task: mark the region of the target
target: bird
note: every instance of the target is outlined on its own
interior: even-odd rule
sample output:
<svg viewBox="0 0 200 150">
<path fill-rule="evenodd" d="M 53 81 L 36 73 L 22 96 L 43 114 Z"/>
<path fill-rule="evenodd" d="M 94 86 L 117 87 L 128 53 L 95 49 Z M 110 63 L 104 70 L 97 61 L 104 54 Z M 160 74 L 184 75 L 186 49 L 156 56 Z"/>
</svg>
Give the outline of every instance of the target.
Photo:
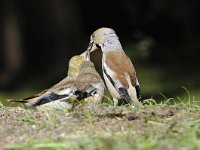
<svg viewBox="0 0 200 150">
<path fill-rule="evenodd" d="M 139 104 L 139 101 L 141 97 L 141 94 L 140 85 L 136 75 L 136 71 L 130 59 L 126 54 L 123 49 L 118 37 L 116 33 L 112 28 L 102 27 L 93 32 L 91 36 L 90 35 L 90 40 L 89 45 L 87 51 L 92 52 L 100 48 L 103 54 L 102 57 L 102 64 L 103 76 L 107 87 L 113 99 L 115 107 L 116 105 L 117 107 L 119 99 L 124 99 L 130 104 Z"/>
<path fill-rule="evenodd" d="M 81 65 L 80 72 L 71 89 L 72 89 L 73 94 L 76 95 L 77 99 L 78 100 L 83 98 L 84 96 L 84 101 L 88 103 L 86 104 L 93 105 L 101 103 L 101 101 L 103 97 L 105 89 L 105 85 L 102 78 L 101 77 L 97 71 L 96 71 L 94 63 L 91 60 L 90 62 L 90 57 L 89 52 L 86 58 Z"/>
<path fill-rule="evenodd" d="M 71 87 L 74 83 L 79 74 L 81 65 L 85 58 L 86 52 L 85 52 L 80 55 L 76 55 L 71 58 L 69 62 L 68 68 L 68 72 L 67 77 L 66 77 L 58 83 L 51 87 L 51 88 L 44 90 L 41 92 L 35 95 L 22 99 L 17 100 L 13 99 L 10 99 L 7 101 L 12 102 L 22 103 L 26 106 L 30 108 L 32 107 L 43 106 L 48 108 L 49 107 L 65 107 L 65 105 L 69 105 L 65 102 L 63 101 L 67 100 L 69 101 L 71 95 L 73 100 L 73 94 L 71 94 Z"/>
<path fill-rule="evenodd" d="M 88 51 L 84 51 L 81 55 L 76 55 L 71 58 L 69 62 L 68 73 L 67 77 L 66 77 L 58 83 L 56 84 L 50 88 L 39 93 L 33 96 L 18 100 L 11 99 L 7 101 L 13 102 L 24 103 L 27 107 L 31 108 L 36 107 L 41 109 L 48 108 L 70 108 L 70 110 L 73 106 L 74 105 L 69 102 L 71 102 L 75 99 L 79 100 L 83 100 L 91 99 L 96 103 L 100 103 L 102 99 L 102 97 L 104 93 L 104 85 L 103 81 L 98 73 L 95 69 L 95 68 L 94 64 L 90 61 L 90 57 Z"/>
</svg>

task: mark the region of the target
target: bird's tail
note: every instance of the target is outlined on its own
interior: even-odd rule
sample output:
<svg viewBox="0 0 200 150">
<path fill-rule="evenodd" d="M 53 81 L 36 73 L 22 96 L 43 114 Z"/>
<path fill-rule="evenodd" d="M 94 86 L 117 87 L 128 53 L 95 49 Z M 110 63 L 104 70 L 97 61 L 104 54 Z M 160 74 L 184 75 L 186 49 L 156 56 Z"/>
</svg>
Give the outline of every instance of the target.
<svg viewBox="0 0 200 150">
<path fill-rule="evenodd" d="M 18 100 L 12 99 L 6 101 L 12 102 L 23 103 L 28 107 L 33 107 L 38 106 L 43 104 L 48 103 L 52 101 L 61 100 L 69 98 L 69 95 L 66 94 L 62 95 L 58 95 L 54 93 L 49 93 L 49 94 L 45 96 L 41 96 L 37 97 L 36 95 L 36 97 L 34 96 L 23 99 Z"/>
<path fill-rule="evenodd" d="M 30 102 L 39 97 L 37 96 L 32 96 L 22 99 L 17 99 L 19 100 L 15 99 L 6 99 L 6 101 L 11 102 L 24 103 Z"/>
<path fill-rule="evenodd" d="M 132 105 L 133 101 L 128 93 L 127 89 L 126 89 L 122 87 L 118 89 L 119 91 L 120 96 L 124 98 L 130 105 L 131 103 Z"/>
<path fill-rule="evenodd" d="M 38 99 L 38 100 L 31 104 L 30 107 L 33 107 L 48 103 L 53 101 L 57 101 L 57 100 L 61 101 L 69 98 L 69 95 L 65 94 L 61 95 L 58 95 L 52 92 L 53 93 L 50 93 L 47 95 Z"/>
<path fill-rule="evenodd" d="M 14 102 L 21 103 L 25 103 L 27 102 L 22 99 L 18 100 L 14 99 L 4 99 L 8 102 Z"/>
</svg>

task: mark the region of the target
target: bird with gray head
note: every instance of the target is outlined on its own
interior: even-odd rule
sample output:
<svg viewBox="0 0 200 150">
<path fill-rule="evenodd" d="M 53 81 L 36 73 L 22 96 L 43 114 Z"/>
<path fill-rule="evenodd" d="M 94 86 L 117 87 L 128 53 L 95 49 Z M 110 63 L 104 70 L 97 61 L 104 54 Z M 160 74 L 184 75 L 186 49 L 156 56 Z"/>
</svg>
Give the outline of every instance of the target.
<svg viewBox="0 0 200 150">
<path fill-rule="evenodd" d="M 105 80 L 108 89 L 113 98 L 114 104 L 115 106 L 118 105 L 118 99 L 124 98 L 128 103 L 136 103 L 140 101 L 138 101 L 141 97 L 140 86 L 137 78 L 135 69 L 131 61 L 124 51 L 117 35 L 113 29 L 109 28 L 99 28 L 92 34 L 90 38 L 90 42 L 88 47 L 88 51 L 92 52 L 93 51 L 99 49 L 103 52 L 102 61 L 103 76 Z"/>
</svg>

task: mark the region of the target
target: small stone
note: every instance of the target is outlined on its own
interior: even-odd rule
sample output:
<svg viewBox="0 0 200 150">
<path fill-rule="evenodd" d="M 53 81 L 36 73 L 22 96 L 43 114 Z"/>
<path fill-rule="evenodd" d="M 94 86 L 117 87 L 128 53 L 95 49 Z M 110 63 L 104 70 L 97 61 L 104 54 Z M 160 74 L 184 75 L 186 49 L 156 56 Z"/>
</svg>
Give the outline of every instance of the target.
<svg viewBox="0 0 200 150">
<path fill-rule="evenodd" d="M 36 125 L 32 125 L 31 128 L 33 130 L 34 130 L 38 127 Z"/>
<path fill-rule="evenodd" d="M 130 121 L 138 119 L 138 116 L 128 116 L 128 121 Z"/>
</svg>

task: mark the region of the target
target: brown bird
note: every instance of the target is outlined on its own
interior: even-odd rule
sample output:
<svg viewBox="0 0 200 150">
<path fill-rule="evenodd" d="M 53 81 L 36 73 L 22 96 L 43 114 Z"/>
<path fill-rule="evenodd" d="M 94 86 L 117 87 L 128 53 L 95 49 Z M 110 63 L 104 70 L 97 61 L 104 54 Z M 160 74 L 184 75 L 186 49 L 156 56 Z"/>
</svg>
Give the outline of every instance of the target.
<svg viewBox="0 0 200 150">
<path fill-rule="evenodd" d="M 26 106 L 31 107 L 40 106 L 40 108 L 44 109 L 44 107 L 47 108 L 72 108 L 73 104 L 72 104 L 68 102 L 73 102 L 74 99 L 88 101 L 90 98 L 90 103 L 95 103 L 93 104 L 99 103 L 101 102 L 105 87 L 103 81 L 98 73 L 95 68 L 94 64 L 90 61 L 90 57 L 88 51 L 87 51 L 79 55 L 75 56 L 70 59 L 69 63 L 68 72 L 68 76 L 58 83 L 52 87 L 39 93 L 39 94 L 24 99 L 18 100 L 8 100 L 12 102 L 17 102 L 24 103 Z"/>
<path fill-rule="evenodd" d="M 72 88 L 71 88 L 73 92 L 77 97 L 77 99 L 84 97 L 85 98 L 84 100 L 92 104 L 96 104 L 100 103 L 104 94 L 105 85 L 99 74 L 96 70 L 94 64 L 89 60 L 91 59 L 86 59 L 88 60 L 84 60 L 81 66 L 80 73 L 77 78 Z"/>
<path fill-rule="evenodd" d="M 140 86 L 137 78 L 135 69 L 131 61 L 124 51 L 118 37 L 113 29 L 109 28 L 99 28 L 91 35 L 90 39 L 90 43 L 88 49 L 91 52 L 99 48 L 101 49 L 103 53 L 102 62 L 103 74 L 107 87 L 113 98 L 114 104 L 114 105 L 118 105 L 118 99 L 124 98 L 128 103 L 138 102 L 138 101 L 141 97 Z"/>
<path fill-rule="evenodd" d="M 74 99 L 74 95 L 72 93 L 71 88 L 74 83 L 80 72 L 81 65 L 86 57 L 87 52 L 85 52 L 80 55 L 73 56 L 70 60 L 69 63 L 68 72 L 68 76 L 66 77 L 58 83 L 53 86 L 52 87 L 37 94 L 33 96 L 25 98 L 25 99 L 15 100 L 13 99 L 7 101 L 14 102 L 24 103 L 26 105 L 24 106 L 30 107 L 41 106 L 41 105 L 45 107 L 62 108 L 67 106 L 68 108 L 69 103 L 66 103 L 66 99 L 68 102 L 70 98 Z"/>
</svg>

